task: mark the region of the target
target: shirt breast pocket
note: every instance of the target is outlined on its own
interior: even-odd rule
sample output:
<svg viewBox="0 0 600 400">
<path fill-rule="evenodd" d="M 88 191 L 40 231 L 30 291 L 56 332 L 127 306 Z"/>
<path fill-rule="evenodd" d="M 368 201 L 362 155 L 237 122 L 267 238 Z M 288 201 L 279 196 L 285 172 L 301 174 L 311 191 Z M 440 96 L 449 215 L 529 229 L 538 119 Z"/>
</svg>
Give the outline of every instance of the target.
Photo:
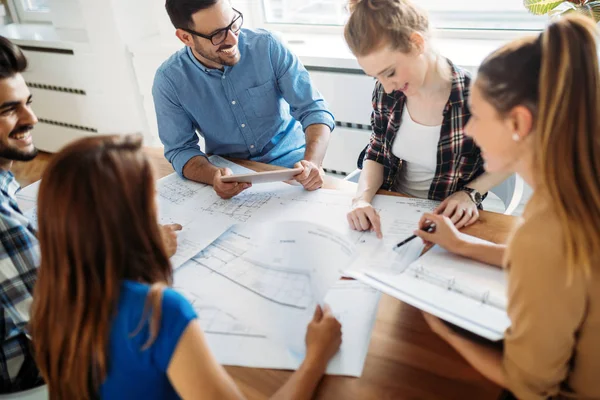
<svg viewBox="0 0 600 400">
<path fill-rule="evenodd" d="M 268 116 L 279 115 L 279 102 L 280 98 L 275 81 L 271 80 L 263 84 L 253 87 L 247 89 L 248 99 L 250 102 L 252 109 L 256 117 L 264 117 Z"/>
</svg>

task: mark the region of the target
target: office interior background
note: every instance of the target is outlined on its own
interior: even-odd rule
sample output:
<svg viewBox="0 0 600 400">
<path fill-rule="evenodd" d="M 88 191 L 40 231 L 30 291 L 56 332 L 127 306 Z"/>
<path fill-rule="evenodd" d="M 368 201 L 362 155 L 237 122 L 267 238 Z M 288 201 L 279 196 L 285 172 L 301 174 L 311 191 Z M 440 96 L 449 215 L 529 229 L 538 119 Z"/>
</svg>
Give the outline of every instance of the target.
<svg viewBox="0 0 600 400">
<path fill-rule="evenodd" d="M 183 46 L 175 36 L 173 28 L 164 9 L 164 0 L 0 0 L 0 33 L 23 47 L 31 65 L 25 76 L 35 100 L 33 106 L 40 122 L 33 132 L 35 144 L 42 151 L 55 152 L 72 140 L 86 136 L 110 133 L 143 133 L 146 146 L 160 146 L 151 89 L 155 71 L 162 62 Z M 368 141 L 370 134 L 371 96 L 375 80 L 364 74 L 343 40 L 343 25 L 348 15 L 347 0 L 232 0 L 233 6 L 244 14 L 244 28 L 264 28 L 275 32 L 298 56 L 310 73 L 313 81 L 328 103 L 336 118 L 336 126 L 323 167 L 330 173 L 345 175 L 355 170 L 357 157 Z M 473 0 L 419 0 L 418 4 L 429 12 L 434 28 L 434 43 L 440 53 L 475 74 L 478 66 L 485 56 L 504 43 L 516 37 L 531 34 L 542 29 L 548 17 L 531 15 L 524 7 L 522 0 L 489 1 Z M 526 186 L 521 205 L 529 198 L 530 190 Z M 487 208 L 495 208 L 490 197 Z"/>
</svg>

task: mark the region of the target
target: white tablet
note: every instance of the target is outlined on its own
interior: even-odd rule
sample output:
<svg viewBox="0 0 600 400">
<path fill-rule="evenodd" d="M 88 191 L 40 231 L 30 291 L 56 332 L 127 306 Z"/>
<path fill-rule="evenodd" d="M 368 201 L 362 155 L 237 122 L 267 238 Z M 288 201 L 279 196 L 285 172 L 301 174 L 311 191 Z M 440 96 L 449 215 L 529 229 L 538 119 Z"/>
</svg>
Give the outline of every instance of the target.
<svg viewBox="0 0 600 400">
<path fill-rule="evenodd" d="M 254 184 L 272 182 L 277 182 L 291 180 L 303 171 L 303 168 L 296 168 L 294 169 L 285 169 L 272 171 L 260 172 L 245 174 L 233 175 L 221 177 L 221 181 L 225 183 L 232 183 L 236 182 L 241 183 L 250 183 Z"/>
</svg>

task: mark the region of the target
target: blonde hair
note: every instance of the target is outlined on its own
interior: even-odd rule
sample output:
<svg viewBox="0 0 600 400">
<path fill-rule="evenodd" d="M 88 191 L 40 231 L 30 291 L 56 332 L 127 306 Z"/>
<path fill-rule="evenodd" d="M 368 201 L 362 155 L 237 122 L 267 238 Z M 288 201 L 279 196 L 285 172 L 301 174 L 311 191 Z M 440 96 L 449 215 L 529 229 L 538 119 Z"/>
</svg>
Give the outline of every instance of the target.
<svg viewBox="0 0 600 400">
<path fill-rule="evenodd" d="M 428 38 L 430 29 L 429 24 L 429 19 L 426 12 L 417 7 L 409 0 L 349 0 L 349 9 L 351 14 L 344 30 L 344 36 L 348 45 L 355 56 L 364 56 L 379 48 L 385 43 L 389 44 L 392 49 L 407 53 L 411 51 L 413 47 L 411 36 L 415 31 Z"/>
<path fill-rule="evenodd" d="M 597 38 L 598 32 L 594 23 L 589 17 L 570 15 L 550 24 L 539 37 L 514 42 L 493 53 L 482 64 L 478 72 L 477 85 L 488 102 L 493 105 L 502 116 L 518 105 L 526 106 L 534 116 L 534 166 L 537 179 L 536 185 L 551 199 L 553 209 L 559 217 L 565 242 L 565 252 L 570 278 L 579 267 L 589 278 L 600 250 L 600 78 L 597 50 Z"/>
</svg>

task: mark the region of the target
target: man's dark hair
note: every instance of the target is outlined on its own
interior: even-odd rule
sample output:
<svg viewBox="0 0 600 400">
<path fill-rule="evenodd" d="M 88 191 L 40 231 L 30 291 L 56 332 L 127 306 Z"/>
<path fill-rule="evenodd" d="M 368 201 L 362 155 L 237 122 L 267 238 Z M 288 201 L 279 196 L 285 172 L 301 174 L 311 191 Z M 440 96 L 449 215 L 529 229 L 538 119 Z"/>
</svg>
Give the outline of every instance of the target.
<svg viewBox="0 0 600 400">
<path fill-rule="evenodd" d="M 16 45 L 6 38 L 0 35 L 0 79 L 4 79 L 12 77 L 18 73 L 22 73 L 27 67 L 27 60 L 21 49 Z"/>
<path fill-rule="evenodd" d="M 183 28 L 189 29 L 193 26 L 192 15 L 197 12 L 209 8 L 218 3 L 219 0 L 166 0 L 165 8 L 174 27 L 178 29 Z"/>
</svg>

